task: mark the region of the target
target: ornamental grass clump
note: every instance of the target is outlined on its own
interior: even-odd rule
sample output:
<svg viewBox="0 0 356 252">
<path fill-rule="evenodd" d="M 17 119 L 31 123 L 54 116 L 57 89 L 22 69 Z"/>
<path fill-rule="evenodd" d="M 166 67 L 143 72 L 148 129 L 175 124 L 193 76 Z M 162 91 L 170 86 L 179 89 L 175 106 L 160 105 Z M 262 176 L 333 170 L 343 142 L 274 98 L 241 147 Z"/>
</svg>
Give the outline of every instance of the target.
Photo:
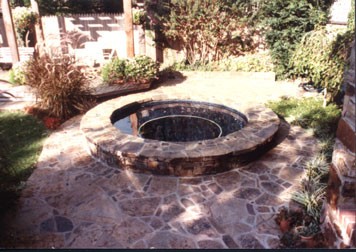
<svg viewBox="0 0 356 252">
<path fill-rule="evenodd" d="M 301 189 L 293 193 L 292 199 L 300 204 L 304 207 L 307 214 L 311 217 L 318 223 L 320 219 L 323 201 L 325 198 L 326 189 L 326 185 L 320 182 L 319 178 L 309 177 L 302 180 L 301 183 Z"/>
<path fill-rule="evenodd" d="M 329 172 L 329 164 L 328 164 L 326 156 L 322 153 L 313 157 L 312 159 L 305 162 L 305 166 L 306 174 L 307 177 L 312 177 L 320 180 L 323 178 L 327 177 Z"/>
<path fill-rule="evenodd" d="M 25 74 L 26 78 L 26 83 L 31 87 L 35 88 L 36 94 L 39 99 L 39 104 L 40 108 L 46 110 L 50 116 L 57 117 L 61 119 L 67 119 L 85 110 L 91 103 L 89 87 L 88 82 L 85 76 L 78 66 L 76 66 L 74 57 L 70 55 L 56 55 L 54 58 L 45 53 L 40 56 L 37 56 L 30 60 Z"/>
</svg>

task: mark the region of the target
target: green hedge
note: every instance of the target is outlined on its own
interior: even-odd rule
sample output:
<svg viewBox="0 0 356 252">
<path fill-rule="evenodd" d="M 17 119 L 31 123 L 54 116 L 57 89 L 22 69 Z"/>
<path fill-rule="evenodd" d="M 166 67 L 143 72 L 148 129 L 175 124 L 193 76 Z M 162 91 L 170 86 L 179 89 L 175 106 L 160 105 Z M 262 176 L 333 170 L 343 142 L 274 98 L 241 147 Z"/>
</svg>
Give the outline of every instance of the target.
<svg viewBox="0 0 356 252">
<path fill-rule="evenodd" d="M 315 26 L 326 24 L 328 18 L 327 17 L 329 8 L 333 1 L 329 0 L 323 1 L 299 0 L 270 0 L 262 2 L 259 14 L 260 23 L 265 31 L 265 38 L 267 43 L 270 48 L 275 68 L 276 75 L 278 79 L 286 78 L 290 76 L 292 69 L 289 65 L 289 61 L 294 50 L 304 34 L 309 31 L 313 30 Z"/>
</svg>

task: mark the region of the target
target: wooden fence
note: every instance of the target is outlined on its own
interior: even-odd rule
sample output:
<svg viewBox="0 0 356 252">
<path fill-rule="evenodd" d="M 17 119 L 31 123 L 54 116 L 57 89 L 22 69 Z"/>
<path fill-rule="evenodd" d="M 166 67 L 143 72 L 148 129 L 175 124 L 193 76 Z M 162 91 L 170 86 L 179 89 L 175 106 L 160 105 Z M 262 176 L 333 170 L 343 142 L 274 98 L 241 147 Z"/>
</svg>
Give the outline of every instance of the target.
<svg viewBox="0 0 356 252">
<path fill-rule="evenodd" d="M 124 19 L 123 15 L 115 14 L 79 14 L 81 15 L 61 16 L 45 16 L 41 18 L 44 37 L 47 45 L 53 48 L 59 48 L 63 51 L 63 44 L 68 47 L 64 50 L 72 51 L 76 56 L 78 60 L 90 65 L 96 63 L 103 63 L 113 56 L 126 57 L 126 36 L 124 28 Z M 134 26 L 135 55 L 144 53 L 140 44 L 140 37 L 142 37 L 142 30 L 139 26 Z"/>
<path fill-rule="evenodd" d="M 10 47 L 0 47 L 0 63 L 12 63 L 12 57 Z M 18 50 L 19 48 L 20 61 L 25 61 L 29 59 L 33 56 L 34 51 L 34 47 L 19 47 Z"/>
</svg>

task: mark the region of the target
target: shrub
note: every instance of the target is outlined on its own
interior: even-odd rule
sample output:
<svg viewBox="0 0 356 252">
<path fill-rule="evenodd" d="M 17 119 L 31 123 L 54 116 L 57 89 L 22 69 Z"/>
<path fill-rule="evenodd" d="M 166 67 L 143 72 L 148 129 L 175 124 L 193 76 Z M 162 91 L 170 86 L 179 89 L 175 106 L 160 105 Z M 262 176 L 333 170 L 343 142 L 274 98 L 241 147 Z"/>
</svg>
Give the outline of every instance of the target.
<svg viewBox="0 0 356 252">
<path fill-rule="evenodd" d="M 119 80 L 125 80 L 125 68 L 127 63 L 127 59 L 113 58 L 110 62 L 104 65 L 101 71 L 102 73 L 102 77 L 105 82 L 110 83 L 114 80 L 116 79 Z"/>
<path fill-rule="evenodd" d="M 38 56 L 30 60 L 25 74 L 26 78 L 26 83 L 30 86 L 35 88 L 36 94 L 40 99 L 39 104 L 41 108 L 47 110 L 50 115 L 64 119 L 70 118 L 85 109 L 88 104 L 90 93 L 88 87 L 88 83 L 84 75 L 75 64 L 74 57 L 69 55 L 58 55 L 55 57 L 51 57 L 47 54 L 43 54 L 42 56 Z"/>
<path fill-rule="evenodd" d="M 291 69 L 289 65 L 289 60 L 296 46 L 301 39 L 304 33 L 313 30 L 316 25 L 326 24 L 327 20 L 327 16 L 329 8 L 333 1 L 331 0 L 324 1 L 304 0 L 291 0 L 287 1 L 283 0 L 270 0 L 266 1 L 263 1 L 258 15 L 262 25 L 267 28 L 265 30 L 265 36 L 266 42 L 270 48 L 275 68 L 276 75 L 278 79 L 289 77 Z"/>
<path fill-rule="evenodd" d="M 259 52 L 261 53 L 249 54 L 245 55 L 234 58 L 224 59 L 219 61 L 211 62 L 207 63 L 197 62 L 191 65 L 186 62 L 177 62 L 173 64 L 172 68 L 177 71 L 181 70 L 182 71 L 225 71 L 248 72 L 266 72 L 273 71 L 273 64 L 270 55 L 266 52 Z"/>
<path fill-rule="evenodd" d="M 155 78 L 158 72 L 158 63 L 153 60 L 147 56 L 140 55 L 135 57 L 132 59 L 125 59 L 115 58 L 105 65 L 102 70 L 102 76 L 104 81 L 110 84 L 116 83 L 133 82 L 140 83 L 152 81 L 153 78 Z"/>
<path fill-rule="evenodd" d="M 328 100 L 331 102 L 340 90 L 351 43 L 354 38 L 355 33 L 351 29 L 341 34 L 337 34 L 336 38 L 331 34 L 328 33 L 325 28 L 320 28 L 305 34 L 296 49 L 291 60 L 291 65 L 294 70 L 294 75 L 309 78 L 312 83 L 317 87 L 323 87 L 329 94 Z"/>
<path fill-rule="evenodd" d="M 28 33 L 33 27 L 37 22 L 38 18 L 37 14 L 31 11 L 31 8 L 23 7 L 17 7 L 12 11 L 14 23 L 17 31 L 19 44 L 23 46 L 26 45 L 26 37 Z"/>
<path fill-rule="evenodd" d="M 348 19 L 347 26 L 348 30 L 355 30 L 355 0 L 352 0 L 351 3 L 351 10 L 348 15 Z"/>
<path fill-rule="evenodd" d="M 182 61 L 180 62 L 175 62 L 170 68 L 177 71 L 216 71 L 217 66 L 218 62 L 213 62 L 207 63 L 205 62 L 203 63 L 199 61 L 197 61 L 193 64 L 188 64 L 190 63 L 186 61 Z M 225 62 L 226 66 L 228 63 Z"/>
<path fill-rule="evenodd" d="M 326 52 L 330 51 L 331 38 L 330 34 L 327 33 L 326 29 L 324 27 L 311 31 L 305 34 L 302 38 L 300 42 L 297 46 L 290 61 L 290 64 L 293 69 L 293 74 L 297 77 L 309 77 L 314 83 L 316 87 L 320 87 L 322 79 L 322 72 L 325 71 L 326 66 L 322 64 L 327 58 L 325 55 Z"/>
<path fill-rule="evenodd" d="M 157 4 L 149 3 L 149 9 L 156 13 L 155 20 L 165 37 L 174 41 L 179 41 L 183 49 L 186 58 L 190 65 L 199 62 L 203 62 L 216 61 L 231 55 L 240 55 L 247 51 L 253 51 L 257 45 L 253 40 L 254 30 L 252 26 L 248 26 L 249 19 L 253 13 L 251 9 L 252 4 L 245 1 L 205 0 L 186 0 L 188 1 L 174 0 L 170 1 L 163 0 L 155 2 Z"/>
<path fill-rule="evenodd" d="M 28 64 L 28 61 L 24 61 L 26 62 L 19 62 L 13 65 L 12 68 L 9 73 L 9 79 L 10 83 L 19 85 L 23 85 L 26 84 L 25 75 L 26 68 Z"/>
<path fill-rule="evenodd" d="M 232 59 L 232 70 L 236 71 L 249 72 L 268 72 L 273 71 L 274 64 L 273 66 L 272 60 L 269 53 L 267 52 L 262 52 L 264 53 L 250 54 L 234 59 Z"/>
<path fill-rule="evenodd" d="M 146 12 L 144 10 L 133 8 L 132 11 L 133 24 L 136 25 L 140 25 L 144 24 L 146 17 Z"/>
</svg>

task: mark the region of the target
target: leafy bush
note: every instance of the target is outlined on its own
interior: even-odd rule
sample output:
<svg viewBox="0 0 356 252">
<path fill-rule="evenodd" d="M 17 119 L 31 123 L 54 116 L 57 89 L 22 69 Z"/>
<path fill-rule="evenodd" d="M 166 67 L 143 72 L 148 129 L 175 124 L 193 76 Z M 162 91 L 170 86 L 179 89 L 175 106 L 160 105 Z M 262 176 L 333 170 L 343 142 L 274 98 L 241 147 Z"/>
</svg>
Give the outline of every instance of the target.
<svg viewBox="0 0 356 252">
<path fill-rule="evenodd" d="M 33 27 L 37 22 L 38 18 L 37 14 L 31 11 L 31 8 L 23 7 L 16 7 L 12 12 L 14 22 L 18 36 L 19 44 L 23 46 L 26 44 L 26 38 L 27 34 Z"/>
<path fill-rule="evenodd" d="M 146 17 L 146 12 L 144 10 L 133 8 L 132 11 L 133 24 L 136 25 L 140 25 L 144 24 Z"/>
<path fill-rule="evenodd" d="M 131 82 L 141 83 L 150 81 L 157 76 L 158 68 L 158 63 L 151 59 L 149 56 L 140 55 L 135 57 L 132 59 L 125 59 L 115 58 L 105 65 L 102 70 L 102 76 L 104 81 L 110 84 L 118 83 Z"/>
<path fill-rule="evenodd" d="M 307 33 L 302 37 L 301 42 L 297 45 L 292 57 L 290 61 L 290 64 L 294 71 L 293 72 L 294 75 L 302 77 L 309 77 L 314 83 L 316 87 L 320 87 L 323 78 L 322 74 L 325 70 L 327 66 L 323 64 L 328 58 L 326 54 L 330 49 L 330 45 L 332 39 L 324 27 L 318 29 L 311 31 Z"/>
<path fill-rule="evenodd" d="M 253 54 L 249 54 L 235 59 L 232 59 L 232 70 L 236 71 L 251 72 L 268 72 L 273 71 L 274 66 L 271 58 L 269 53 L 265 52 L 261 53 Z"/>
<path fill-rule="evenodd" d="M 19 62 L 15 64 L 13 64 L 12 68 L 9 72 L 9 79 L 10 83 L 20 85 L 24 85 L 26 82 L 25 77 L 25 73 L 27 65 L 28 65 L 28 61 L 24 61 L 26 62 Z"/>
<path fill-rule="evenodd" d="M 263 1 L 258 15 L 262 25 L 267 28 L 265 31 L 265 39 L 270 48 L 275 68 L 276 75 L 278 79 L 289 77 L 291 69 L 289 65 L 289 60 L 296 46 L 302 38 L 303 34 L 314 29 L 316 25 L 326 24 L 328 11 L 333 1 L 331 0 L 324 1 L 312 0 L 291 0 L 287 1 L 283 0 L 269 0 L 267 1 Z"/>
<path fill-rule="evenodd" d="M 74 57 L 69 55 L 58 55 L 55 57 L 51 57 L 47 54 L 43 54 L 42 56 L 38 56 L 30 60 L 25 74 L 26 78 L 26 83 L 30 86 L 35 88 L 36 94 L 40 99 L 39 104 L 41 108 L 47 110 L 50 115 L 64 119 L 68 118 L 75 115 L 85 109 L 88 104 L 90 93 L 88 87 L 88 83 L 84 75 L 75 64 Z"/>
<path fill-rule="evenodd" d="M 328 33 L 325 28 L 320 28 L 313 31 L 306 33 L 297 47 L 291 59 L 291 65 L 294 70 L 294 75 L 309 78 L 311 82 L 313 82 L 316 87 L 324 87 L 330 94 L 328 100 L 331 102 L 340 90 L 347 60 L 349 53 L 350 45 L 354 38 L 355 33 L 353 30 L 349 30 L 341 34 L 337 34 L 336 38 L 331 34 Z"/>
<path fill-rule="evenodd" d="M 250 8 L 252 4 L 248 2 L 244 1 L 206 0 L 189 0 L 185 1 L 177 0 L 162 0 L 155 3 L 149 3 L 148 9 L 156 14 L 153 18 L 155 22 L 166 38 L 180 42 L 188 62 L 193 65 L 197 62 L 203 62 L 216 61 L 231 55 L 240 55 L 247 51 L 253 51 L 257 45 L 253 40 L 254 30 L 252 26 L 248 26 L 249 19 L 253 13 Z"/>
<path fill-rule="evenodd" d="M 349 12 L 347 26 L 348 30 L 354 31 L 355 29 L 355 0 L 352 0 L 351 3 L 351 11 Z"/>
<path fill-rule="evenodd" d="M 323 137 L 333 135 L 335 135 L 336 130 L 338 121 L 340 117 L 341 113 L 340 109 L 334 104 L 330 104 L 324 108 L 322 104 L 323 102 L 321 98 L 305 98 L 301 99 L 291 98 L 286 98 L 279 101 L 269 102 L 267 104 L 273 111 L 282 116 L 291 124 L 300 126 L 304 128 L 310 128 L 314 130 L 314 134 L 318 137 Z"/>
<path fill-rule="evenodd" d="M 113 58 L 110 62 L 104 65 L 101 71 L 103 80 L 108 83 L 110 83 L 117 79 L 118 80 L 125 80 L 125 70 L 127 62 L 127 59 Z"/>
<path fill-rule="evenodd" d="M 181 71 L 225 71 L 248 72 L 268 72 L 273 71 L 273 64 L 271 58 L 267 52 L 259 52 L 261 53 L 249 54 L 233 58 L 224 59 L 219 61 L 212 62 L 206 63 L 196 62 L 195 64 L 191 65 L 186 62 L 180 62 L 174 63 L 172 67 L 174 70 Z"/>
</svg>

